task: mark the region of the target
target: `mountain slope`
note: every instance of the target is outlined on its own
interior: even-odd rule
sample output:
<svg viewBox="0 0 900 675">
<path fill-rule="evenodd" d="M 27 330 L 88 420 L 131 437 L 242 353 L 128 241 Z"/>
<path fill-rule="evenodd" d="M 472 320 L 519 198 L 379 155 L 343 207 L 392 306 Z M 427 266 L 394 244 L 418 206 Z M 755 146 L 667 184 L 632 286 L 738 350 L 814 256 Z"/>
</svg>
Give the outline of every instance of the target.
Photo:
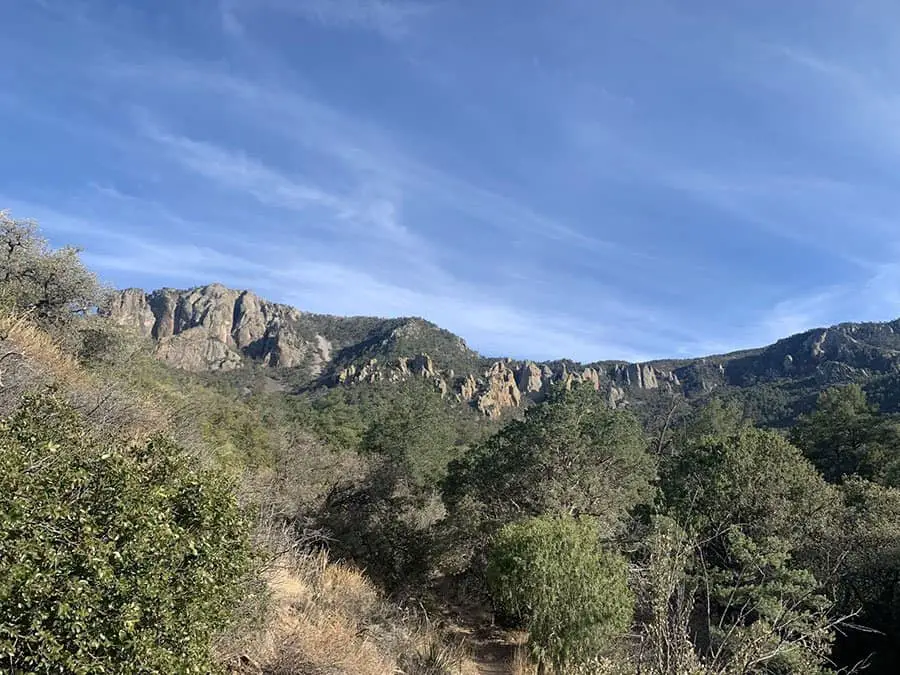
<svg viewBox="0 0 900 675">
<path fill-rule="evenodd" d="M 612 405 L 640 401 L 658 390 L 698 397 L 714 391 L 754 401 L 759 408 L 785 408 L 759 412 L 763 418 L 795 414 L 814 393 L 832 384 L 855 381 L 883 386 L 900 372 L 900 322 L 851 324 L 816 329 L 782 339 L 769 347 L 695 359 L 657 361 L 640 364 L 604 361 L 585 365 L 570 361 L 539 362 L 487 359 L 468 348 L 461 338 L 421 318 L 340 317 L 308 313 L 262 299 L 248 291 L 237 291 L 216 284 L 187 290 L 161 289 L 148 294 L 135 288 L 115 293 L 103 312 L 119 325 L 130 326 L 156 342 L 156 355 L 171 366 L 192 371 L 229 371 L 255 364 L 291 376 L 292 382 L 308 386 L 329 386 L 420 377 L 431 380 L 442 394 L 470 404 L 492 418 L 529 400 L 539 400 L 554 383 L 588 382 L 603 391 Z"/>
</svg>

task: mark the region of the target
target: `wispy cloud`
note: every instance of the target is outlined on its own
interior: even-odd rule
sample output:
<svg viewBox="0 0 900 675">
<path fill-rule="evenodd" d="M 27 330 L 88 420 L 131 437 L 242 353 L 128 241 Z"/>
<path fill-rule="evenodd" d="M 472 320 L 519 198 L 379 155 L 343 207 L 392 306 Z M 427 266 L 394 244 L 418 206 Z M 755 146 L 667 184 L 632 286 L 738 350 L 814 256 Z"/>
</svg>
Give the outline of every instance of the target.
<svg viewBox="0 0 900 675">
<path fill-rule="evenodd" d="M 292 14 L 327 27 L 372 31 L 389 40 L 400 40 L 414 30 L 415 24 L 434 9 L 434 5 L 406 0 L 238 0 L 223 12 L 226 28 L 236 31 L 239 25 L 236 15 L 238 10 L 250 11 L 262 9 Z"/>
<path fill-rule="evenodd" d="M 250 194 L 262 204 L 298 210 L 303 210 L 313 207 L 323 207 L 333 211 L 341 218 L 352 216 L 355 210 L 350 207 L 346 198 L 324 190 L 309 182 L 290 178 L 239 151 L 230 151 L 212 144 L 166 133 L 156 128 L 146 128 L 147 136 L 167 148 L 172 159 L 195 172 L 226 187 L 240 189 Z"/>
<path fill-rule="evenodd" d="M 213 144 L 167 133 L 156 126 L 145 122 L 142 126 L 147 137 L 166 150 L 170 159 L 226 191 L 238 191 L 252 197 L 261 205 L 291 212 L 303 218 L 305 234 L 295 239 L 310 238 L 312 230 L 326 231 L 334 240 L 351 242 L 337 245 L 359 256 L 381 255 L 386 261 L 389 252 L 391 256 L 401 255 L 407 259 L 404 271 L 431 285 L 445 284 L 448 276 L 435 262 L 431 243 L 402 224 L 401 208 L 402 194 L 370 184 L 365 177 L 353 176 L 359 183 L 352 192 L 340 193 L 324 188 L 307 178 L 291 175 L 271 167 L 241 151 L 226 149 Z M 388 246 L 377 253 L 370 248 L 374 244 Z"/>
<path fill-rule="evenodd" d="M 865 67 L 802 47 L 781 45 L 769 47 L 784 67 L 779 76 L 771 81 L 774 86 L 796 87 L 798 74 L 805 79 L 806 86 L 800 91 L 807 97 L 806 105 L 816 104 L 815 118 L 829 120 L 832 133 L 838 132 L 849 138 L 866 142 L 868 151 L 876 156 L 889 156 L 892 160 L 900 156 L 900 70 L 895 65 L 900 54 L 888 47 L 867 47 L 869 59 L 864 59 Z"/>
<path fill-rule="evenodd" d="M 107 274 L 142 281 L 145 285 L 202 284 L 218 281 L 254 290 L 274 300 L 294 304 L 303 310 L 348 315 L 410 316 L 419 314 L 463 336 L 478 335 L 481 349 L 490 354 L 537 358 L 580 358 L 586 361 L 608 356 L 636 360 L 646 359 L 648 354 L 633 347 L 640 328 L 637 315 L 614 326 L 510 305 L 458 280 L 437 291 L 389 282 L 356 267 L 305 255 L 294 247 L 286 248 L 257 244 L 233 250 L 228 239 L 215 239 L 202 243 L 186 237 L 181 240 L 162 239 L 149 232 L 139 233 L 123 228 L 123 221 L 90 220 L 36 204 L 20 202 L 1 196 L 2 203 L 11 206 L 15 215 L 31 213 L 56 241 L 68 241 L 74 236 L 92 243 L 84 254 L 84 261 Z M 131 197 L 135 211 L 148 209 L 153 204 Z M 121 199 L 120 194 L 96 193 L 111 199 Z"/>
<path fill-rule="evenodd" d="M 402 143 L 392 134 L 363 119 L 338 109 L 296 87 L 289 88 L 277 82 L 255 82 L 217 70 L 199 69 L 195 64 L 173 61 L 158 61 L 138 66 L 115 64 L 104 70 L 106 76 L 125 78 L 164 90 L 195 94 L 202 92 L 226 98 L 230 107 L 241 106 L 249 118 L 284 137 L 285 141 L 338 162 L 361 180 L 369 179 L 419 197 L 450 212 L 458 212 L 479 221 L 488 228 L 572 244 L 617 257 L 620 261 L 630 259 L 646 263 L 649 256 L 588 232 L 581 228 L 540 212 L 516 199 L 472 182 L 420 159 L 402 147 Z"/>
<path fill-rule="evenodd" d="M 637 3 L 625 13 L 600 3 L 525 3 L 511 15 L 508 3 L 450 3 L 443 0 L 212 0 L 202 3 L 163 2 L 152 19 L 137 8 L 105 13 L 96 2 L 0 6 L 14 52 L 25 54 L 26 71 L 10 73 L 0 97 L 0 119 L 10 138 L 2 189 L 33 205 L 54 205 L 62 215 L 29 210 L 67 241 L 83 242 L 91 261 L 117 281 L 198 283 L 218 279 L 320 311 L 423 315 L 460 333 L 486 351 L 587 358 L 683 355 L 754 345 L 812 325 L 850 318 L 884 318 L 899 311 L 897 166 L 900 154 L 900 73 L 892 41 L 867 40 L 856 19 L 893 25 L 897 10 L 849 11 L 839 3 L 818 14 L 810 31 L 750 10 L 737 14 L 711 5 L 676 16 L 656 3 Z"/>
<path fill-rule="evenodd" d="M 824 286 L 809 293 L 784 299 L 762 316 L 760 323 L 760 336 L 767 343 L 789 335 L 817 327 L 825 327 L 839 322 L 873 320 L 873 317 L 892 318 L 900 316 L 900 264 L 891 262 L 873 266 L 857 280 Z"/>
</svg>

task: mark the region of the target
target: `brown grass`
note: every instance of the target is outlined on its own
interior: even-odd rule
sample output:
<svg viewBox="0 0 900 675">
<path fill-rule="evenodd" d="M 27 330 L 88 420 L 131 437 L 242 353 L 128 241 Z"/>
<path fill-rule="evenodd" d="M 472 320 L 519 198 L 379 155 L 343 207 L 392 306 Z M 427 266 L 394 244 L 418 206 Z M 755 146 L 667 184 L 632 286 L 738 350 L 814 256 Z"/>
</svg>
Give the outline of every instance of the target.
<svg viewBox="0 0 900 675">
<path fill-rule="evenodd" d="M 245 623 L 221 638 L 215 647 L 219 662 L 230 672 L 260 675 L 475 675 L 479 672 L 460 645 L 446 639 L 422 612 L 402 609 L 389 603 L 361 572 L 345 564 L 330 562 L 324 552 L 300 554 L 284 538 L 286 532 L 275 529 L 274 540 L 259 542 L 270 550 L 283 552 L 265 570 L 268 604 L 263 608 L 258 600 L 247 600 Z M 80 410 L 99 433 L 107 433 L 124 440 L 145 438 L 155 433 L 195 426 L 190 406 L 185 406 L 189 420 L 180 419 L 185 414 L 172 408 L 173 393 L 164 386 L 151 387 L 83 367 L 62 344 L 23 316 L 0 311 L 0 416 L 12 411 L 24 393 L 37 392 L 52 386 Z M 288 475 L 331 474 L 338 468 L 343 474 L 359 468 L 348 458 L 307 452 L 298 466 L 280 467 Z M 266 483 L 266 476 L 259 476 L 259 485 L 244 485 L 245 491 L 268 493 L 268 505 L 281 511 L 317 496 L 287 492 Z M 270 503 L 277 494 L 286 504 Z"/>
<path fill-rule="evenodd" d="M 75 408 L 81 411 L 89 421 L 99 429 L 123 439 L 144 438 L 167 429 L 171 422 L 162 405 L 150 395 L 113 381 L 101 378 L 83 368 L 73 356 L 53 337 L 29 320 L 27 314 L 0 311 L 0 392 L 0 413 L 9 413 L 23 394 L 38 391 L 52 386 L 66 396 Z"/>
<path fill-rule="evenodd" d="M 6 358 L 0 373 L 5 373 L 12 369 L 19 360 L 36 364 L 43 374 L 62 384 L 67 384 L 76 380 L 81 371 L 75 359 L 60 348 L 59 344 L 45 332 L 30 322 L 27 316 L 22 314 L 2 313 L 0 317 L 0 337 L 5 347 L 3 354 Z"/>
<path fill-rule="evenodd" d="M 392 675 L 473 675 L 478 672 L 459 646 L 445 643 L 436 631 L 416 617 L 411 617 L 388 603 L 361 572 L 344 564 L 330 562 L 325 552 L 286 555 L 267 572 L 267 580 L 271 595 L 271 606 L 264 627 L 244 636 L 240 642 L 219 645 L 220 660 L 230 672 L 275 675 Z"/>
<path fill-rule="evenodd" d="M 537 668 L 531 661 L 528 649 L 525 644 L 520 644 L 515 648 L 512 666 L 512 675 L 535 675 Z"/>
</svg>

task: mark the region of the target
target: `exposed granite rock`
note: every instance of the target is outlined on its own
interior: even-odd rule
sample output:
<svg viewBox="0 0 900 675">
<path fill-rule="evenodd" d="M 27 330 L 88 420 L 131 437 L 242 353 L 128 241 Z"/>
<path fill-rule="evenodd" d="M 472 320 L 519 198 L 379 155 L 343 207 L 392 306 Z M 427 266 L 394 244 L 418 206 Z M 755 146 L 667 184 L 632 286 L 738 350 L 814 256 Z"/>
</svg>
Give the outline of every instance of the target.
<svg viewBox="0 0 900 675">
<path fill-rule="evenodd" d="M 459 400 L 468 402 L 473 401 L 478 391 L 478 384 L 475 378 L 472 374 L 468 374 L 461 382 L 459 388 Z"/>
<path fill-rule="evenodd" d="M 157 356 L 172 366 L 192 371 L 215 370 L 230 370 L 241 367 L 246 356 L 270 366 L 291 367 L 306 364 L 313 374 L 318 374 L 331 357 L 331 343 L 325 336 L 315 335 L 308 339 L 300 335 L 293 327 L 302 315 L 296 309 L 262 300 L 252 293 L 232 290 L 218 284 L 187 290 L 161 289 L 148 295 L 138 289 L 129 289 L 113 295 L 103 312 L 117 324 L 132 326 L 142 335 L 154 338 L 157 342 Z"/>
<path fill-rule="evenodd" d="M 542 368 L 531 362 L 525 362 L 520 367 L 516 376 L 516 380 L 518 388 L 523 395 L 528 396 L 539 394 L 543 392 L 549 380 Z"/>
<path fill-rule="evenodd" d="M 607 398 L 610 407 L 615 408 L 621 403 L 625 401 L 625 392 L 620 388 L 614 384 L 610 386 Z"/>
<path fill-rule="evenodd" d="M 270 367 L 305 367 L 313 378 L 323 375 L 333 362 L 335 351 L 332 340 L 323 334 L 305 335 L 295 328 L 304 315 L 296 309 L 263 300 L 251 292 L 230 290 L 218 283 L 182 292 L 164 288 L 147 295 L 142 290 L 131 289 L 115 294 L 104 312 L 119 325 L 131 325 L 142 335 L 156 339 L 156 355 L 171 366 L 191 371 L 230 370 L 242 367 L 248 358 Z M 550 365 L 527 362 L 497 361 L 482 369 L 457 375 L 451 369 L 443 370 L 428 353 L 417 353 L 386 361 L 373 357 L 331 370 L 330 380 L 336 384 L 350 384 L 356 382 L 398 381 L 410 377 L 420 377 L 431 381 L 443 396 L 453 395 L 490 417 L 498 417 L 505 409 L 517 407 L 526 399 L 540 401 L 553 383 L 561 382 L 568 387 L 583 381 L 598 389 L 609 385 L 609 402 L 618 404 L 624 401 L 628 387 L 656 388 L 661 375 L 648 365 L 619 366 L 611 375 L 603 367 L 589 366 L 571 372 L 566 364 L 554 369 Z M 383 347 L 418 339 L 431 330 L 431 324 L 414 318 L 392 330 L 382 339 Z M 463 340 L 457 339 L 450 347 L 470 354 Z"/>
<path fill-rule="evenodd" d="M 600 389 L 602 377 L 600 371 L 592 367 L 586 367 L 582 372 L 580 376 L 580 381 L 583 383 L 589 383 L 596 390 Z"/>
<path fill-rule="evenodd" d="M 506 363 L 501 361 L 493 364 L 485 374 L 487 382 L 486 388 L 477 399 L 477 409 L 489 417 L 495 418 L 500 416 L 504 409 L 516 407 L 521 403 L 521 393 L 516 382 L 515 374 Z"/>
<path fill-rule="evenodd" d="M 139 334 L 155 340 L 157 356 L 174 367 L 195 371 L 236 369 L 251 361 L 275 368 L 303 369 L 311 386 L 334 385 L 422 378 L 432 383 L 442 396 L 453 397 L 494 418 L 507 409 L 544 399 L 553 386 L 573 387 L 576 383 L 588 384 L 605 396 L 611 406 L 630 405 L 659 390 L 694 396 L 726 387 L 751 387 L 771 382 L 804 378 L 823 386 L 900 372 L 900 320 L 890 323 L 845 324 L 816 329 L 780 340 L 769 347 L 704 358 L 644 363 L 602 362 L 584 365 L 568 361 L 540 363 L 505 360 L 487 361 L 468 348 L 462 339 L 420 318 L 380 319 L 369 317 L 345 318 L 304 313 L 290 307 L 265 301 L 252 293 L 214 285 L 188 290 L 164 289 L 147 294 L 134 288 L 114 294 L 103 312 L 119 325 L 130 326 Z"/>
<path fill-rule="evenodd" d="M 200 328 L 191 328 L 175 335 L 163 338 L 158 343 L 156 352 L 158 357 L 167 364 L 176 368 L 194 372 L 210 370 L 228 371 L 241 367 L 242 361 L 241 355 L 231 349 L 227 344 L 208 334 Z"/>
<path fill-rule="evenodd" d="M 438 372 L 436 371 L 434 363 L 431 357 L 426 354 L 421 354 L 412 358 L 409 362 L 409 366 L 412 373 L 421 377 L 430 378 L 438 377 Z"/>
</svg>

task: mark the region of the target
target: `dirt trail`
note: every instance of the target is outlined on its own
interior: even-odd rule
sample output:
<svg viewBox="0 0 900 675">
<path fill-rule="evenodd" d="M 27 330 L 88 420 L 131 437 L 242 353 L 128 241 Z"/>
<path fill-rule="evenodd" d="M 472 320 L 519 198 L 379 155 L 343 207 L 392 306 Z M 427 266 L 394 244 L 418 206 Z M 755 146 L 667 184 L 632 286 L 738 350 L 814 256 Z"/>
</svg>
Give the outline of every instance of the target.
<svg viewBox="0 0 900 675">
<path fill-rule="evenodd" d="M 467 640 L 472 654 L 472 658 L 481 675 L 515 675 L 514 664 L 517 645 L 512 636 L 502 631 L 487 629 L 472 633 Z"/>
<path fill-rule="evenodd" d="M 494 615 L 477 594 L 466 592 L 465 588 L 456 587 L 447 579 L 440 591 L 442 602 L 439 612 L 448 630 L 455 635 L 466 646 L 479 675 L 529 675 L 530 671 L 524 670 L 516 664 L 518 646 L 524 642 L 525 636 L 522 632 L 506 630 L 494 624 Z"/>
</svg>

